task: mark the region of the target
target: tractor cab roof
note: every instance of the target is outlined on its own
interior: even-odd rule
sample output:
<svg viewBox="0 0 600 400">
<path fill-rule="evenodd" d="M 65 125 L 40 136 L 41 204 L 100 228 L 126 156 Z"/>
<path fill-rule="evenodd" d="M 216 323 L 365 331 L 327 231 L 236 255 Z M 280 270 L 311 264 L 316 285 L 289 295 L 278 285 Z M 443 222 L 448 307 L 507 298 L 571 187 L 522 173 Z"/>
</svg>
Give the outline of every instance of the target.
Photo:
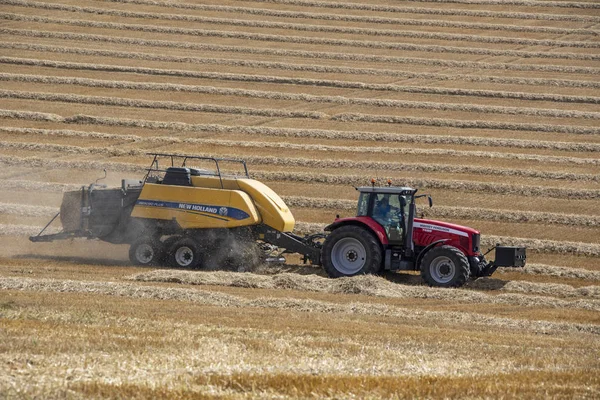
<svg viewBox="0 0 600 400">
<path fill-rule="evenodd" d="M 414 195 L 418 190 L 408 187 L 401 187 L 387 186 L 381 187 L 365 186 L 363 187 L 356 187 L 356 191 L 357 190 L 362 193 L 378 193 L 389 194 L 410 195 Z"/>
</svg>

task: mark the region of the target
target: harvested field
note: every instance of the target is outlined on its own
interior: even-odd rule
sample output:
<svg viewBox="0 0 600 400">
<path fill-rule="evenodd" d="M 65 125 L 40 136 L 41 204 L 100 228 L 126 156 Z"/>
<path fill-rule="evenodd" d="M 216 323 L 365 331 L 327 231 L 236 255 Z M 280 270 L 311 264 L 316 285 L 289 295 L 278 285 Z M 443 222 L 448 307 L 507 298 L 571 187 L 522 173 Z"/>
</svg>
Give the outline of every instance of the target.
<svg viewBox="0 0 600 400">
<path fill-rule="evenodd" d="M 529 264 L 523 269 L 519 271 L 526 274 L 537 275 L 541 275 L 571 278 L 579 278 L 588 281 L 596 281 L 600 280 L 600 273 L 595 271 L 589 271 L 557 266 L 553 266 L 541 264 Z"/>
<path fill-rule="evenodd" d="M 301 101 L 309 103 L 325 103 L 347 105 L 355 105 L 409 109 L 421 109 L 445 111 L 455 111 L 499 114 L 526 115 L 567 118 L 600 119 L 600 113 L 553 109 L 481 106 L 474 104 L 457 104 L 405 101 L 382 99 L 347 98 L 339 96 L 316 96 L 312 95 L 237 89 L 225 89 L 208 86 L 197 86 L 187 85 L 142 83 L 122 81 L 108 81 L 80 78 L 64 78 L 17 74 L 0 74 L 0 81 L 50 84 L 55 85 L 76 85 L 88 87 L 181 92 L 198 93 L 214 95 L 243 97 L 274 100 Z M 23 95 L 8 91 L 0 93 L 1 97 L 9 97 L 24 98 Z M 94 100 L 78 96 L 77 102 L 94 102 Z M 598 99 L 594 98 L 584 102 L 599 103 Z M 55 101 L 71 101 L 70 99 L 56 98 Z M 336 116 L 321 115 L 321 119 L 328 117 L 335 119 Z M 228 112 L 224 111 L 212 110 L 208 112 Z M 503 97 L 501 93 L 496 97 Z M 192 111 L 206 111 L 201 109 Z M 303 117 L 301 114 L 294 117 Z M 503 98 L 511 98 L 510 95 Z"/>
<path fill-rule="evenodd" d="M 401 298 L 424 298 L 471 303 L 499 303 L 524 306 L 539 306 L 543 304 L 558 308 L 579 308 L 597 311 L 600 303 L 593 301 L 600 298 L 599 286 L 593 286 L 574 288 L 568 285 L 544 284 L 525 282 L 507 282 L 500 287 L 501 291 L 541 295 L 562 298 L 579 298 L 594 299 L 590 301 L 569 302 L 539 297 L 507 294 L 489 296 L 485 294 L 459 289 L 451 291 L 421 287 L 410 287 L 406 285 L 398 285 L 379 277 L 365 276 L 332 280 L 328 278 L 308 275 L 299 277 L 295 274 L 281 274 L 265 276 L 250 274 L 241 274 L 233 272 L 213 272 L 207 273 L 159 270 L 136 275 L 130 279 L 145 282 L 166 282 L 196 285 L 209 285 L 272 289 L 287 289 L 331 293 L 352 293 L 378 297 Z M 498 290 L 499 283 L 491 279 L 481 279 L 469 285 L 469 288 L 481 290 Z"/>
<path fill-rule="evenodd" d="M 566 59 L 571 60 L 600 60 L 600 55 L 565 52 L 557 52 L 553 53 L 495 49 L 432 45 L 423 45 L 408 43 L 392 43 L 381 41 L 336 39 L 281 35 L 274 35 L 254 33 L 242 33 L 235 31 L 212 30 L 171 27 L 166 27 L 155 25 L 125 24 L 121 23 L 100 22 L 88 20 L 54 18 L 8 13 L 0 13 L 0 18 L 9 21 L 30 22 L 72 26 L 153 33 L 179 34 L 188 36 L 209 37 L 255 41 L 275 42 L 277 44 L 284 43 L 335 46 L 404 51 L 482 55 L 496 57 L 505 57 Z M 278 29 L 287 29 L 278 26 Z"/>
<path fill-rule="evenodd" d="M 500 70 L 550 72 L 569 74 L 593 75 L 598 73 L 599 67 L 593 67 L 570 65 L 531 64 L 490 63 L 486 62 L 438 59 L 432 58 L 404 57 L 349 53 L 270 49 L 266 49 L 250 47 L 215 45 L 192 42 L 164 40 L 145 40 L 129 37 L 99 35 L 76 33 L 58 33 L 53 31 L 14 29 L 6 28 L 0 30 L 0 34 L 19 36 L 30 38 L 48 38 L 62 40 L 101 42 L 122 45 L 129 45 L 184 49 L 202 51 L 227 52 L 270 56 L 295 57 L 304 58 L 361 62 L 422 65 L 430 67 L 449 67 Z"/>
<path fill-rule="evenodd" d="M 600 398 L 600 124 L 600 5 L 594 1 L 488 0 L 343 1 L 299 0 L 4 0 L 0 16 L 0 318 L 3 334 L 0 355 L 0 393 L 7 398 L 220 398 L 590 398 Z M 198 271 L 131 266 L 127 246 L 74 238 L 50 243 L 29 243 L 59 210 L 63 194 L 97 182 L 119 187 L 122 178 L 141 179 L 149 164 L 149 151 L 246 159 L 251 177 L 263 181 L 281 195 L 296 217 L 296 234 L 319 233 L 336 215 L 351 216 L 356 210 L 356 186 L 368 185 L 372 177 L 433 195 L 434 207 L 419 203 L 419 214 L 480 229 L 482 250 L 499 243 L 529 248 L 526 268 L 501 268 L 491 277 L 471 281 L 459 290 L 426 287 L 417 271 L 330 280 L 321 268 L 300 264 L 299 256 L 289 254 L 287 264 L 231 267 L 213 265 L 210 270 Z M 55 221 L 45 232 L 57 233 L 61 225 Z"/>
<path fill-rule="evenodd" d="M 482 42 L 489 43 L 505 43 L 521 45 L 539 45 L 557 47 L 572 47 L 599 48 L 600 44 L 591 42 L 582 41 L 578 42 L 571 41 L 542 40 L 519 38 L 512 38 L 453 34 L 429 32 L 419 32 L 373 29 L 341 27 L 336 27 L 317 25 L 270 22 L 266 21 L 253 21 L 234 19 L 213 18 L 176 14 L 137 12 L 113 10 L 91 7 L 82 7 L 26 1 L 9 0 L 6 4 L 50 10 L 56 10 L 101 15 L 109 15 L 113 16 L 145 19 L 168 20 L 208 23 L 218 25 L 227 25 L 294 30 L 313 32 L 325 32 L 343 34 L 356 34 L 378 36 L 407 37 L 422 39 L 453 40 Z"/>
<path fill-rule="evenodd" d="M 456 75 L 402 71 L 390 69 L 359 68 L 304 64 L 299 64 L 218 58 L 196 57 L 179 57 L 153 53 L 125 52 L 74 47 L 56 46 L 13 42 L 9 43 L 0 43 L 0 48 L 63 54 L 77 54 L 81 56 L 96 56 L 178 63 L 226 65 L 236 67 L 276 69 L 287 71 L 295 71 L 329 73 L 341 73 L 351 75 L 387 76 L 407 78 L 419 78 L 444 81 L 459 81 L 542 86 L 549 85 L 567 87 L 596 88 L 600 86 L 600 82 L 553 79 L 471 75 Z M 268 76 L 184 70 L 170 70 L 128 66 L 65 62 L 50 60 L 29 59 L 17 57 L 2 57 L 0 62 L 8 64 L 56 67 L 67 69 L 78 69 L 101 70 L 138 73 L 154 75 L 170 75 L 186 77 L 209 78 L 257 82 L 266 82 L 314 85 L 361 89 L 399 91 L 405 89 L 400 85 L 371 84 L 359 82 L 321 80 L 275 76 Z M 407 89 L 413 94 L 419 90 L 442 94 L 454 94 L 469 93 L 458 88 L 448 89 L 437 87 L 411 88 Z M 529 99 L 553 99 L 551 94 L 522 93 L 517 96 Z M 476 91 L 478 95 L 489 94 L 493 96 L 498 92 L 484 91 Z M 507 64 L 496 67 L 500 69 L 511 69 L 514 64 Z M 571 98 L 578 99 L 577 95 L 576 96 L 554 97 L 560 99 Z M 564 71 L 564 67 L 557 67 L 557 71 Z"/>
</svg>

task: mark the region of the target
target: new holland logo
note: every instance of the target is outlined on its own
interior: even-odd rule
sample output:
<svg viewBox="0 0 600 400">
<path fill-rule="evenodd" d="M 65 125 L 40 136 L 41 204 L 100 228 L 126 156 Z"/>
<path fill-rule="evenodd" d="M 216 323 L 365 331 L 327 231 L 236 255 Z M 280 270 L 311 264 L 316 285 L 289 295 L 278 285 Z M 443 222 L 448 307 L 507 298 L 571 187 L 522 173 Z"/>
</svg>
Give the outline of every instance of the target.
<svg viewBox="0 0 600 400">
<path fill-rule="evenodd" d="M 225 220 L 225 219 L 216 216 L 217 215 L 233 219 L 242 220 L 250 217 L 249 214 L 242 210 L 232 207 L 220 206 L 222 207 L 199 204 L 174 202 L 151 200 L 146 200 L 142 199 L 137 201 L 136 204 L 140 206 L 151 207 L 177 209 L 186 212 L 194 212 L 206 214 L 211 214 L 216 215 L 212 218 L 219 218 Z"/>
</svg>

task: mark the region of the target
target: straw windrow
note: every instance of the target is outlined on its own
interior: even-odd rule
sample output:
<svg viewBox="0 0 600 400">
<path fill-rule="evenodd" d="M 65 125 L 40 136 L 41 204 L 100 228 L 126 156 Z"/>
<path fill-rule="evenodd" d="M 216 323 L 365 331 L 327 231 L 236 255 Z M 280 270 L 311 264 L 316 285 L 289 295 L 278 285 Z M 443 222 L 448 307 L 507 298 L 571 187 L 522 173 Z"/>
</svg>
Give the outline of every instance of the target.
<svg viewBox="0 0 600 400">
<path fill-rule="evenodd" d="M 439 164 L 360 161 L 337 159 L 332 160 L 266 156 L 250 156 L 238 157 L 230 154 L 230 158 L 242 159 L 254 165 L 278 165 L 290 167 L 313 167 L 317 169 L 342 169 L 346 171 L 344 175 L 350 170 L 376 171 L 380 170 L 400 172 L 437 172 L 441 173 L 507 176 L 513 176 L 543 179 L 600 182 L 600 176 L 592 174 L 582 174 L 566 172 L 556 172 L 476 166 L 478 167 L 449 164 Z M 65 153 L 102 155 L 109 156 L 146 156 L 147 150 L 128 149 L 122 150 L 117 147 L 95 147 L 91 146 L 85 147 L 67 145 L 36 143 L 24 143 L 0 141 L 0 148 L 8 148 L 35 151 L 49 151 Z M 10 156 L 0 156 L 0 161 L 9 162 Z M 158 138 L 157 142 L 171 142 L 170 138 Z M 187 152 L 187 154 L 201 156 L 211 156 L 208 154 Z"/>
<path fill-rule="evenodd" d="M 370 131 L 344 131 L 315 129 L 281 128 L 262 126 L 226 125 L 218 124 L 191 124 L 178 122 L 92 116 L 79 114 L 69 117 L 63 117 L 53 114 L 34 112 L 26 112 L 0 109 L 0 118 L 15 119 L 30 121 L 43 120 L 72 125 L 93 125 L 142 128 L 146 130 L 168 130 L 190 132 L 241 134 L 252 136 L 258 135 L 271 137 L 324 139 L 331 140 L 348 140 L 399 143 L 409 143 L 467 145 L 489 147 L 487 146 L 529 149 L 544 149 L 575 152 L 600 152 L 600 144 L 577 142 L 565 142 L 477 137 L 469 136 L 426 135 L 376 132 Z"/>
<path fill-rule="evenodd" d="M 593 334 L 600 334 L 600 329 L 596 325 L 558 322 L 522 320 L 490 316 L 467 312 L 427 311 L 371 303 L 363 305 L 358 303 L 342 304 L 316 300 L 284 298 L 270 298 L 260 297 L 252 299 L 213 291 L 209 292 L 204 290 L 180 288 L 169 288 L 154 286 L 146 286 L 133 283 L 101 282 L 86 282 L 66 280 L 20 278 L 0 278 L 0 287 L 5 290 L 24 290 L 28 291 L 84 293 L 123 297 L 185 301 L 221 307 L 233 307 L 237 308 L 258 307 L 272 309 L 291 309 L 307 312 L 346 313 L 350 315 L 359 315 L 386 316 L 408 320 L 435 320 L 463 324 L 468 323 L 484 326 L 496 326 L 500 328 L 518 329 L 542 333 L 555 332 L 585 332 Z M 523 304 L 553 306 L 570 304 L 564 300 L 546 299 L 540 297 L 512 295 L 501 295 L 499 296 L 490 296 L 498 304 L 502 304 L 503 297 L 521 300 Z M 340 287 L 339 293 L 361 293 L 361 287 L 373 287 L 372 281 L 382 278 L 370 277 L 359 277 L 339 282 L 348 283 L 350 287 Z M 585 307 L 585 301 L 571 302 L 574 308 Z M 466 297 L 478 297 L 475 292 L 467 292 Z"/>
<path fill-rule="evenodd" d="M 270 137 L 323 139 L 332 140 L 352 140 L 372 142 L 440 144 L 463 145 L 489 147 L 488 146 L 526 149 L 543 149 L 574 152 L 600 152 L 600 144 L 577 142 L 552 142 L 536 140 L 508 139 L 466 136 L 426 135 L 376 132 L 366 131 L 342 131 L 319 129 L 278 128 L 263 126 L 228 125 L 216 124 L 190 124 L 181 122 L 161 121 L 154 121 L 139 119 L 104 117 L 77 114 L 71 117 L 64 117 L 54 114 L 0 109 L 0 118 L 17 119 L 28 121 L 49 121 L 72 125 L 87 125 L 110 126 L 140 128 L 151 130 L 169 130 L 187 132 L 233 133 L 253 136 L 257 135 Z"/>
<path fill-rule="evenodd" d="M 427 102 L 373 98 L 356 98 L 340 96 L 313 95 L 302 93 L 292 93 L 273 91 L 265 91 L 209 86 L 175 84 L 171 83 L 144 83 L 128 81 L 106 80 L 84 78 L 0 73 L 0 81 L 11 81 L 60 85 L 76 85 L 88 87 L 140 90 L 199 93 L 213 95 L 242 97 L 288 101 L 300 101 L 310 103 L 326 103 L 344 105 L 358 105 L 372 107 L 381 107 L 407 109 L 419 109 L 445 111 L 499 114 L 536 116 L 541 117 L 566 118 L 600 119 L 600 112 L 588 112 L 573 110 L 551 109 L 525 107 L 485 106 L 474 104 Z M 502 94 L 497 93 L 495 97 L 502 98 Z M 459 94 L 461 90 L 456 90 L 453 94 Z M 600 102 L 598 97 L 593 102 Z M 527 98 L 527 94 L 521 97 Z M 243 113 L 238 111 L 232 113 Z"/>
<path fill-rule="evenodd" d="M 321 112 L 299 111 L 290 111 L 278 108 L 256 108 L 175 102 L 171 101 L 156 101 L 115 97 L 20 91 L 8 90 L 0 90 L 0 98 L 18 99 L 98 105 L 170 110 L 227 114 L 237 114 L 254 116 L 292 118 L 319 119 L 327 119 L 340 122 L 366 122 L 461 128 L 468 129 L 487 129 L 546 132 L 600 135 L 600 128 L 583 126 L 524 123 L 501 122 L 481 120 L 464 120 L 433 118 L 409 117 L 402 117 L 390 115 L 374 115 L 358 113 L 343 113 L 330 116 Z M 510 108 L 489 108 L 476 106 L 446 105 L 440 103 L 426 104 L 421 105 L 427 109 L 433 109 L 456 108 L 466 110 L 484 109 L 490 111 L 502 111 L 510 115 L 514 111 Z M 535 115 L 538 110 L 533 109 L 522 112 Z M 556 111 L 560 114 L 560 110 L 547 110 L 550 115 Z"/>
<path fill-rule="evenodd" d="M 431 188 L 465 192 L 516 195 L 530 197 L 537 197 L 541 196 L 554 198 L 591 199 L 600 199 L 600 189 L 584 189 L 510 184 L 438 179 L 424 179 L 404 177 L 401 182 L 405 185 L 426 189 Z M 41 167 L 57 169 L 105 169 L 113 171 L 125 171 L 142 173 L 146 170 L 145 166 L 128 163 L 105 161 L 95 161 L 53 160 L 40 157 L 22 157 L 6 155 L 0 155 L 0 163 L 12 166 L 27 165 L 31 167 Z M 329 174 L 297 172 L 279 172 L 252 170 L 252 177 L 259 180 L 333 184 L 338 185 L 350 185 L 355 186 L 363 184 L 370 175 Z M 39 149 L 50 150 L 80 154 L 102 154 L 110 156 L 139 155 L 147 154 L 140 150 L 126 150 L 112 149 L 88 150 L 79 148 L 75 146 L 32 144 L 18 144 L 12 145 L 5 142 L 4 147 L 9 147 L 34 150 Z M 280 165 L 293 161 L 300 165 L 305 159 L 288 159 L 272 157 L 254 157 L 252 162 L 270 165 Z M 360 168 L 361 164 L 356 162 L 356 168 Z M 319 161 L 315 161 L 314 165 L 318 165 Z"/>
<path fill-rule="evenodd" d="M 129 59 L 212 65 L 224 65 L 240 67 L 276 69 L 287 71 L 296 71 L 375 76 L 387 76 L 445 81 L 485 82 L 499 84 L 562 87 L 600 88 L 600 82 L 578 80 L 491 76 L 466 74 L 447 74 L 404 71 L 393 69 L 364 68 L 309 64 L 298 64 L 262 61 L 203 57 L 186 57 L 149 53 L 90 49 L 86 48 L 42 45 L 25 43 L 9 42 L 0 44 L 1 48 L 83 55 L 110 57 Z M 343 80 L 313 79 L 267 75 L 258 75 L 150 68 L 129 66 L 66 62 L 62 61 L 19 58 L 15 57 L 0 57 L 0 63 L 70 69 L 139 73 L 153 75 L 175 76 L 240 81 L 338 87 L 400 92 L 460 95 L 473 95 L 491 97 L 519 98 L 533 100 L 597 103 L 596 97 L 552 94 L 548 93 L 529 93 L 420 86 L 406 86 L 391 84 L 378 84 Z M 516 64 L 507 64 L 507 70 Z"/>
<path fill-rule="evenodd" d="M 284 49 L 218 45 L 190 42 L 144 39 L 125 37 L 77 33 L 70 33 L 24 29 L 1 28 L 0 33 L 5 34 L 29 37 L 96 42 L 171 48 L 259 55 L 270 55 L 286 57 L 298 57 L 310 59 L 321 59 L 366 62 L 376 62 L 398 64 L 412 64 L 441 67 L 456 68 L 496 69 L 500 70 L 569 73 L 585 74 L 594 75 L 599 73 L 600 68 L 580 66 L 562 65 L 528 64 L 502 63 L 492 63 L 477 61 L 447 60 L 432 58 L 402 57 L 374 55 L 368 54 Z"/>
<path fill-rule="evenodd" d="M 131 18 L 154 20 L 183 21 L 203 23 L 217 25 L 226 25 L 261 28 L 340 34 L 393 37 L 468 42 L 475 42 L 497 44 L 507 44 L 529 46 L 571 47 L 578 48 L 600 48 L 600 43 L 585 41 L 568 41 L 544 39 L 534 39 L 458 34 L 434 32 L 344 27 L 290 23 L 286 22 L 273 22 L 261 20 L 247 20 L 228 18 L 216 18 L 193 15 L 141 12 L 130 11 L 92 7 L 84 7 L 60 4 L 54 4 L 21 0 L 5 0 L 6 4 L 49 10 L 54 10 Z"/>
<path fill-rule="evenodd" d="M 105 106 L 114 106 L 171 110 L 214 113 L 233 114 L 256 116 L 290 118 L 300 118 L 317 119 L 326 117 L 326 114 L 318 112 L 288 111 L 284 109 L 274 108 L 267 108 L 263 109 L 246 107 L 226 106 L 207 104 L 186 103 L 169 101 L 157 101 L 125 98 L 113 97 L 91 96 L 70 94 L 0 90 L 0 98 L 25 99 L 42 101 L 75 103 L 80 104 L 84 103 L 89 104 Z"/>
<path fill-rule="evenodd" d="M 373 11 L 393 13 L 408 13 L 434 15 L 453 15 L 475 17 L 506 18 L 515 19 L 561 21 L 594 22 L 600 21 L 600 17 L 583 15 L 555 14 L 490 11 L 477 10 L 414 7 L 395 6 L 372 4 L 345 2 L 332 2 L 313 0 L 244 0 L 242 1 L 295 5 L 306 7 L 324 8 L 328 8 L 350 10 Z M 505 3 L 501 0 L 496 0 L 500 5 Z M 494 4 L 494 2 L 487 2 L 484 4 Z"/>
<path fill-rule="evenodd" d="M 266 34 L 216 30 L 167 27 L 155 25 L 102 22 L 89 20 L 67 19 L 45 17 L 11 13 L 0 13 L 0 19 L 15 21 L 65 25 L 93 28 L 99 28 L 156 33 L 176 34 L 203 37 L 249 40 L 278 43 L 288 43 L 314 45 L 340 46 L 373 49 L 387 49 L 391 50 L 442 53 L 494 56 L 501 57 L 507 57 L 578 60 L 600 60 L 600 55 L 563 52 L 539 52 L 519 50 L 511 50 L 433 45 L 425 45 L 409 43 L 359 40 L 338 39 Z"/>
<path fill-rule="evenodd" d="M 281 17 L 299 19 L 313 19 L 320 20 L 400 25 L 446 27 L 468 29 L 523 32 L 534 32 L 558 34 L 598 35 L 599 31 L 591 29 L 564 28 L 545 26 L 497 24 L 455 21 L 444 19 L 437 20 L 400 18 L 372 15 L 360 15 L 333 13 L 318 13 L 295 10 L 289 11 L 278 9 L 250 7 L 239 7 L 223 5 L 198 4 L 190 3 L 178 3 L 150 0 L 101 0 L 107 2 L 158 6 L 165 8 L 236 13 L 273 17 Z"/>
<path fill-rule="evenodd" d="M 31 135 L 82 138 L 99 138 L 117 141 L 130 141 L 140 143 L 153 143 L 174 144 L 185 143 L 234 148 L 276 149 L 295 150 L 306 152 L 362 153 L 437 156 L 450 156 L 489 159 L 516 160 L 556 164 L 588 165 L 595 166 L 600 165 L 600 160 L 593 158 L 570 157 L 487 151 L 465 151 L 446 149 L 429 149 L 398 147 L 352 146 L 300 144 L 281 141 L 276 142 L 266 141 L 245 141 L 229 140 L 164 136 L 144 136 L 106 133 L 102 132 L 67 130 L 8 127 L 0 127 L 0 132 L 24 135 Z"/>
</svg>

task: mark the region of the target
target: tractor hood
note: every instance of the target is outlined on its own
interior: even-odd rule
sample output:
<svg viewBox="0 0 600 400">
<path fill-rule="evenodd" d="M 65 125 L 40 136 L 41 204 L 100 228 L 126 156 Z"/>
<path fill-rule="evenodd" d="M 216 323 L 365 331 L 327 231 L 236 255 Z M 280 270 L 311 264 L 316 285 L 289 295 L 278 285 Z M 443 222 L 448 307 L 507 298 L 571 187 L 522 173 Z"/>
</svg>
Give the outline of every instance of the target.
<svg viewBox="0 0 600 400">
<path fill-rule="evenodd" d="M 413 229 L 422 231 L 427 232 L 443 234 L 451 234 L 460 236 L 464 236 L 468 237 L 474 234 L 480 234 L 480 232 L 472 228 L 446 222 L 434 220 L 415 218 L 414 223 Z"/>
<path fill-rule="evenodd" d="M 472 256 L 479 254 L 480 238 L 480 232 L 472 228 L 445 222 L 433 220 L 415 218 L 413 227 L 414 243 L 415 245 L 424 247 L 443 240 L 445 244 L 456 247 L 462 250 L 465 255 Z"/>
</svg>

